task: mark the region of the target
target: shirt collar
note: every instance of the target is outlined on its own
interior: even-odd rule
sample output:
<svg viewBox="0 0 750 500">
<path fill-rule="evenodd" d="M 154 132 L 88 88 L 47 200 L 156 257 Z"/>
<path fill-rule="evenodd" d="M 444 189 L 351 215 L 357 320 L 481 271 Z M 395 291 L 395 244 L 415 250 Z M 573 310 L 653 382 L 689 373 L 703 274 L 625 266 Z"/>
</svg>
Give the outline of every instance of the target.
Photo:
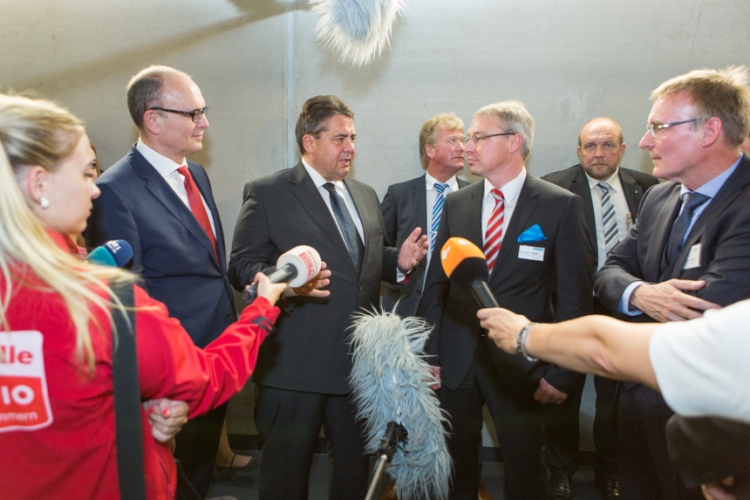
<svg viewBox="0 0 750 500">
<path fill-rule="evenodd" d="M 440 182 L 428 173 L 426 173 L 425 178 L 426 190 L 433 189 L 435 184 Z M 452 192 L 458 191 L 457 175 L 453 175 L 447 182 L 443 183 L 448 185 Z"/>
<path fill-rule="evenodd" d="M 336 187 L 341 189 L 345 189 L 345 185 L 343 181 L 328 181 L 323 178 L 321 174 L 307 163 L 304 158 L 301 160 L 304 167 L 310 176 L 314 183 L 317 189 L 319 189 L 325 184 L 329 182 L 333 183 Z"/>
<path fill-rule="evenodd" d="M 615 191 L 619 191 L 621 187 L 619 176 L 619 165 L 614 172 L 608 179 L 602 180 L 595 179 L 590 176 L 584 171 L 586 177 L 588 181 L 590 189 L 593 190 L 600 182 L 604 182 L 608 184 Z"/>
<path fill-rule="evenodd" d="M 525 181 L 527 175 L 525 165 L 515 179 L 513 179 L 504 185 L 500 190 L 503 194 L 506 206 L 514 204 L 518 197 Z M 484 192 L 485 202 L 488 197 L 492 197 L 491 190 L 495 188 L 486 177 L 484 180 Z"/>
<path fill-rule="evenodd" d="M 144 157 L 159 173 L 163 177 L 167 177 L 177 170 L 181 165 L 154 150 L 148 146 L 139 137 L 136 148 Z"/>
<path fill-rule="evenodd" d="M 737 168 L 742 158 L 742 153 L 731 167 L 695 190 L 693 191 L 705 195 L 712 199 L 718 192 L 727 180 Z M 681 198 L 686 193 L 691 191 L 682 184 L 680 194 Z"/>
</svg>

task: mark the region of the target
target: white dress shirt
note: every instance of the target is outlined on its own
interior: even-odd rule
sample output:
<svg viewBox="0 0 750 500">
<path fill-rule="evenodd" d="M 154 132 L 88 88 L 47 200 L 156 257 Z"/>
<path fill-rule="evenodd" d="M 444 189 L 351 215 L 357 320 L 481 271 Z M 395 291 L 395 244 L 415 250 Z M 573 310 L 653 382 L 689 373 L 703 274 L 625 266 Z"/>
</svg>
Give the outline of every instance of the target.
<svg viewBox="0 0 750 500">
<path fill-rule="evenodd" d="M 184 177 L 176 170 L 180 167 L 186 165 L 181 165 L 155 151 L 144 143 L 139 138 L 135 147 L 139 152 L 164 179 L 167 183 L 192 213 L 187 194 L 184 185 Z M 199 194 L 208 215 L 214 237 L 216 237 L 216 231 L 213 214 L 199 190 Z"/>
<path fill-rule="evenodd" d="M 332 182 L 337 193 L 343 199 L 356 227 L 363 244 L 366 244 L 362 223 L 355 206 L 352 197 L 343 181 L 326 181 L 322 176 L 302 158 L 302 164 L 310 176 L 323 200 L 326 204 L 337 227 L 338 228 L 344 242 L 346 241 L 338 225 L 337 219 L 331 205 L 330 198 L 330 193 L 323 185 L 329 182 Z"/>
</svg>

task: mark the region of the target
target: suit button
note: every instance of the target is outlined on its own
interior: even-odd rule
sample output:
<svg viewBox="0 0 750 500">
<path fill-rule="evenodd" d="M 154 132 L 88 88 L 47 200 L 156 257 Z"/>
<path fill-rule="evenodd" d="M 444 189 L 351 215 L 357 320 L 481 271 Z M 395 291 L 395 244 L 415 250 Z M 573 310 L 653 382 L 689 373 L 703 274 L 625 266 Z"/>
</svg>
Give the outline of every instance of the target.
<svg viewBox="0 0 750 500">
<path fill-rule="evenodd" d="M 227 313 L 226 316 L 227 319 L 233 319 L 233 314 L 231 311 Z"/>
</svg>

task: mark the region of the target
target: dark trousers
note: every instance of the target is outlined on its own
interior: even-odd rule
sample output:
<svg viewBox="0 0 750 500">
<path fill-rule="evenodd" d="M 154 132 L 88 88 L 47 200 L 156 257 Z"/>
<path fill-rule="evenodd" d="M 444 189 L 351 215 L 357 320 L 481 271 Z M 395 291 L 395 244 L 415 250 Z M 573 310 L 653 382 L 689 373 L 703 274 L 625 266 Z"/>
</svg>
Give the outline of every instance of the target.
<svg viewBox="0 0 750 500">
<path fill-rule="evenodd" d="M 477 500 L 480 475 L 479 451 L 481 446 L 482 408 L 485 403 L 494 422 L 503 459 L 505 475 L 504 497 L 508 500 L 532 500 L 545 498 L 545 473 L 541 458 L 543 439 L 540 410 L 540 406 L 528 391 L 515 392 L 514 388 L 505 387 L 490 360 L 485 348 L 482 344 L 462 385 L 454 391 L 444 387 L 437 391 L 442 406 L 449 414 L 449 429 L 448 446 L 454 465 L 450 498 L 454 500 Z"/>
<path fill-rule="evenodd" d="M 320 430 L 324 427 L 330 450 L 333 455 L 333 464 L 329 498 L 336 500 L 348 500 L 364 498 L 368 489 L 369 457 L 365 455 L 362 427 L 355 417 L 355 411 L 350 398 L 345 396 L 298 392 L 258 386 L 256 390 L 255 421 L 263 446 L 260 468 L 259 499 L 264 500 L 303 500 L 308 498 L 309 474 L 313 456 L 317 449 Z"/>
<path fill-rule="evenodd" d="M 695 488 L 688 490 L 669 461 L 665 431 L 667 422 L 674 413 L 668 406 L 660 394 L 640 384 L 633 386 L 625 390 L 625 386 L 620 388 L 618 402 L 618 473 L 621 500 L 698 500 L 703 498 L 699 488 Z"/>
<path fill-rule="evenodd" d="M 181 461 L 185 474 L 201 497 L 205 499 L 211 484 L 218 447 L 226 412 L 227 405 L 223 404 L 204 415 L 190 420 L 179 432 L 176 437 L 175 458 Z"/>
<path fill-rule="evenodd" d="M 596 454 L 594 467 L 597 481 L 603 481 L 617 479 L 617 394 L 619 382 L 599 376 L 594 376 L 594 384 L 596 393 L 595 416 L 593 430 L 593 437 Z M 593 304 L 593 314 L 607 315 L 611 317 L 612 313 L 594 297 Z"/>
<path fill-rule="evenodd" d="M 593 429 L 593 436 L 596 454 L 594 467 L 597 481 L 617 480 L 617 406 L 616 401 L 618 382 L 613 380 L 598 376 L 594 376 L 594 384 L 596 392 L 596 410 Z"/>
<path fill-rule="evenodd" d="M 544 418 L 544 431 L 545 441 L 543 458 L 546 466 L 551 473 L 564 475 L 570 479 L 577 466 L 577 457 L 579 449 L 579 418 L 581 399 L 585 382 L 585 375 L 581 375 L 573 390 L 568 394 L 566 400 L 559 405 L 553 403 L 542 405 Z"/>
</svg>

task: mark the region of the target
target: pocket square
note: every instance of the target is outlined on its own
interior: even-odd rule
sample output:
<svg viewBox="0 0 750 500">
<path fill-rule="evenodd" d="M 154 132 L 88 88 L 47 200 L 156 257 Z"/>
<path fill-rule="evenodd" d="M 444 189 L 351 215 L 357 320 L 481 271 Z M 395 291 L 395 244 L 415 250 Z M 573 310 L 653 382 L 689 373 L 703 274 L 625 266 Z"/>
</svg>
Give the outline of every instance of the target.
<svg viewBox="0 0 750 500">
<path fill-rule="evenodd" d="M 546 241 L 546 237 L 543 232 L 541 228 L 538 224 L 534 224 L 534 225 L 525 230 L 518 238 L 517 241 L 519 243 L 528 243 L 533 242 Z"/>
</svg>

